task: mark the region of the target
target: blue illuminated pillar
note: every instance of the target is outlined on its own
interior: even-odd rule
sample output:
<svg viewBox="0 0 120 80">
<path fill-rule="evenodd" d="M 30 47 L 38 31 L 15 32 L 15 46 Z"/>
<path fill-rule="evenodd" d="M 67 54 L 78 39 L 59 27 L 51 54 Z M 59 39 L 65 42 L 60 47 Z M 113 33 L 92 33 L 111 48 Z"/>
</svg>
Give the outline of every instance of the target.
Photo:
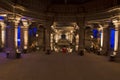
<svg viewBox="0 0 120 80">
<path fill-rule="evenodd" d="M 19 25 L 18 27 L 17 31 L 18 29 L 17 33 L 18 37 L 17 35 L 17 41 L 18 47 L 20 47 L 21 41 L 21 29 Z"/>
<path fill-rule="evenodd" d="M 119 26 L 119 21 L 117 20 L 113 20 L 113 27 L 110 31 L 110 47 L 112 50 L 111 54 L 110 55 L 110 60 L 113 61 L 115 57 L 118 53 L 118 46 L 119 38 L 118 40 L 119 34 L 119 30 L 118 32 Z"/>
<path fill-rule="evenodd" d="M 98 30 L 97 29 L 93 29 L 92 33 L 93 31 L 93 38 L 98 38 Z"/>
<path fill-rule="evenodd" d="M 110 47 L 113 51 L 114 48 L 115 42 L 115 29 L 110 29 Z"/>
<path fill-rule="evenodd" d="M 5 19 L 4 18 L 3 16 L 0 16 L 0 21 Z"/>
<path fill-rule="evenodd" d="M 101 28 L 101 35 L 100 36 L 101 36 L 101 41 L 103 41 L 101 42 L 101 49 L 100 50 L 101 50 L 101 54 L 103 54 L 103 55 L 108 55 L 110 52 L 109 51 L 110 50 L 110 31 L 111 29 L 110 29 L 109 24 L 106 23 L 106 24 L 101 25 L 103 27 Z M 103 38 L 103 39 L 102 39 Z M 102 49 L 102 50 L 101 49 Z"/>
</svg>

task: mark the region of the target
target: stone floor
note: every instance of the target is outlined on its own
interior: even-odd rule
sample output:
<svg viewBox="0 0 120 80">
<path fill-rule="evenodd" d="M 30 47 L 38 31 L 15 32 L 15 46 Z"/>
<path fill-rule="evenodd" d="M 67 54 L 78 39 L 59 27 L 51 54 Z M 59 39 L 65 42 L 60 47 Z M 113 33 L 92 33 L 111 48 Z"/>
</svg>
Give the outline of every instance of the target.
<svg viewBox="0 0 120 80">
<path fill-rule="evenodd" d="M 22 58 L 20 59 L 6 59 L 4 53 L 0 54 L 0 80 L 120 80 L 120 62 L 109 62 L 107 58 L 103 56 L 99 56 L 94 54 L 87 53 L 83 56 L 80 56 L 72 54 L 55 53 L 50 55 L 46 55 L 42 52 L 35 52 L 37 53 L 26 54 L 22 55 Z"/>
</svg>

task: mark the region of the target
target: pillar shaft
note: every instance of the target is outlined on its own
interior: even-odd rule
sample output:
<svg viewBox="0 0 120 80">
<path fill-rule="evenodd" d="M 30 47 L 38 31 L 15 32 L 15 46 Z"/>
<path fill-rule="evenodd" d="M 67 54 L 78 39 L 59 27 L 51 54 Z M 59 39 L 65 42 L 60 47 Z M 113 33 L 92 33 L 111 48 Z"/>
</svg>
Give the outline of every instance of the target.
<svg viewBox="0 0 120 80">
<path fill-rule="evenodd" d="M 22 23 L 23 25 L 21 27 L 21 49 L 26 51 L 28 48 L 28 29 L 29 27 L 28 20 L 24 19 L 22 19 Z"/>
<path fill-rule="evenodd" d="M 44 46 L 43 51 L 47 50 L 46 49 L 46 29 L 44 27 L 43 34 L 43 46 L 44 44 L 43 48 Z"/>
<path fill-rule="evenodd" d="M 109 37 L 110 33 L 109 35 L 109 29 L 108 28 L 104 28 L 103 31 L 103 41 L 102 54 L 103 54 L 107 55 L 109 50 L 109 46 L 110 42 L 109 43 L 110 39 L 110 35 Z"/>
<path fill-rule="evenodd" d="M 117 55 L 118 54 L 119 46 L 119 32 L 120 22 L 118 20 L 114 20 L 113 22 L 115 27 L 115 38 L 114 42 L 115 40 L 114 44 L 115 42 L 114 47 L 114 51 L 112 55 Z"/>
<path fill-rule="evenodd" d="M 118 44 L 118 51 L 120 51 L 120 28 L 117 30 L 119 31 L 118 36 L 118 41 L 119 39 Z"/>
<path fill-rule="evenodd" d="M 28 47 L 28 28 L 26 28 L 23 26 L 22 25 L 20 33 L 21 37 L 20 35 L 21 41 L 21 50 L 26 50 Z"/>
<path fill-rule="evenodd" d="M 5 36 L 6 38 L 5 34 L 6 34 L 5 28 L 6 26 L 4 22 L 2 22 L 4 21 L 0 22 L 0 32 L 1 30 L 0 36 L 0 40 L 1 48 L 4 48 L 5 42 Z"/>
<path fill-rule="evenodd" d="M 46 46 L 45 44 L 46 48 L 46 49 L 50 49 L 50 30 L 48 28 L 46 31 Z"/>
<path fill-rule="evenodd" d="M 51 30 L 52 22 L 48 22 L 43 26 L 45 26 L 44 33 L 44 50 L 50 49 L 50 38 Z"/>
<path fill-rule="evenodd" d="M 23 31 L 24 35 L 24 49 L 27 49 L 28 47 L 28 27 L 23 29 L 25 30 Z"/>
<path fill-rule="evenodd" d="M 9 58 L 16 58 L 16 49 L 15 36 L 15 23 L 13 22 L 9 22 L 11 23 L 7 26 L 6 31 L 6 52 L 9 53 Z"/>
<path fill-rule="evenodd" d="M 84 30 L 84 28 L 80 28 L 79 33 L 79 50 L 84 49 L 85 42 L 84 39 L 85 35 Z"/>
</svg>

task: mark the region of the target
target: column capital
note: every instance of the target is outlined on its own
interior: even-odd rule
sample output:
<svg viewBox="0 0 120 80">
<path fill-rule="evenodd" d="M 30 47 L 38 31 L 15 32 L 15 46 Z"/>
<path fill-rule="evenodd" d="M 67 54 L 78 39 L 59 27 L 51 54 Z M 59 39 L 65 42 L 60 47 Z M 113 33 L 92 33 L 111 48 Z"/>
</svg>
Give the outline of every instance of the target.
<svg viewBox="0 0 120 80">
<path fill-rule="evenodd" d="M 84 28 L 85 26 L 85 24 L 81 22 L 77 22 L 77 24 L 79 28 L 80 30 L 80 28 Z"/>
<path fill-rule="evenodd" d="M 116 29 L 120 28 L 119 25 L 120 27 L 120 21 L 115 19 L 115 20 L 112 21 L 115 28 Z"/>
<path fill-rule="evenodd" d="M 29 27 L 30 24 L 31 26 L 32 22 L 24 18 L 21 19 L 22 24 L 24 27 L 25 28 Z"/>
</svg>

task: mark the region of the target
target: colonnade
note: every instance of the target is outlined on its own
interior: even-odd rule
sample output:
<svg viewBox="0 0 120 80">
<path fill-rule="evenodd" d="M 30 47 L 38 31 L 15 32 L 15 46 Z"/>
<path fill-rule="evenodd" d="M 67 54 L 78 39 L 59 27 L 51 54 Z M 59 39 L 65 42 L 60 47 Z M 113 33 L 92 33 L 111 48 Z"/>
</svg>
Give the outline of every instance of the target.
<svg viewBox="0 0 120 80">
<path fill-rule="evenodd" d="M 17 54 L 29 51 L 31 49 L 29 43 L 30 43 L 29 40 L 30 34 L 29 36 L 30 32 L 29 29 L 31 26 L 31 24 L 34 22 L 31 20 L 28 19 L 30 18 L 25 18 L 17 16 L 16 17 L 15 19 L 11 18 L 8 18 L 6 22 L 6 17 L 2 16 L 0 16 L 0 49 L 6 53 L 8 58 L 16 58 L 16 56 Z M 45 28 L 41 31 L 43 32 L 39 32 L 38 28 L 40 27 L 39 23 L 38 25 L 34 25 L 33 27 L 35 27 L 38 29 L 35 32 L 34 36 L 39 39 L 36 40 L 37 43 L 35 45 L 36 48 L 42 45 L 45 45 L 41 48 L 43 48 L 43 50 L 47 50 L 50 46 L 50 29 Z M 38 38 L 41 37 L 41 34 L 38 34 L 40 33 L 44 34 L 42 38 Z M 40 42 L 39 44 L 39 40 L 42 40 L 41 44 Z"/>
<path fill-rule="evenodd" d="M 99 36 L 96 38 L 99 38 L 98 44 L 99 48 L 100 49 L 98 49 L 101 55 L 107 55 L 111 57 L 109 58 L 112 58 L 118 56 L 120 51 L 119 52 L 120 48 L 120 39 L 119 41 L 120 37 L 120 21 L 116 19 L 112 19 L 112 20 L 108 22 L 104 21 L 98 22 L 97 25 L 98 25 L 97 29 L 99 33 Z M 94 26 L 91 27 L 94 29 Z M 91 24 L 95 24 L 93 23 L 95 22 L 91 23 Z"/>
</svg>

